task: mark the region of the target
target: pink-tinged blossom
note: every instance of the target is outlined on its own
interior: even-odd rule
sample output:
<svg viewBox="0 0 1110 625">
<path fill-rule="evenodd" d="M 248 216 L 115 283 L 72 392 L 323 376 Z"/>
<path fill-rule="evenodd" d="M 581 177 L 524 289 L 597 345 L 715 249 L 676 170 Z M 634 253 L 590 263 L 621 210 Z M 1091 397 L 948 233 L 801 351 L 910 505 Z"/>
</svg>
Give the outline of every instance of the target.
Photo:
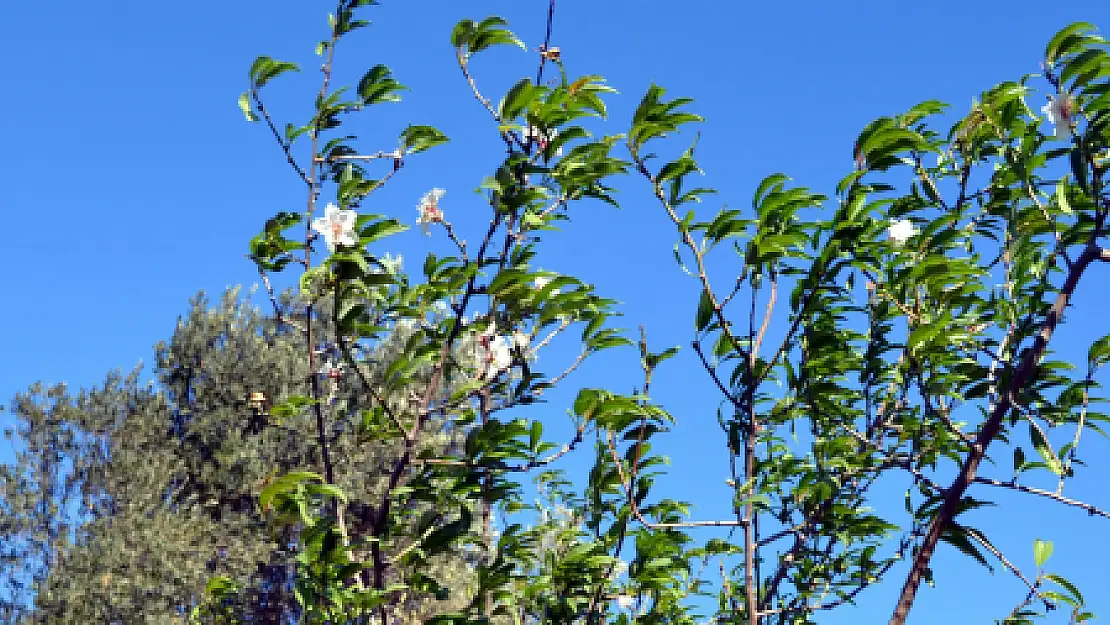
<svg viewBox="0 0 1110 625">
<path fill-rule="evenodd" d="M 323 217 L 315 219 L 312 223 L 312 228 L 323 236 L 329 251 L 334 252 L 337 245 L 353 246 L 357 244 L 357 240 L 354 235 L 354 228 L 357 215 L 354 210 L 341 210 L 335 204 L 329 203 L 325 208 L 325 213 Z"/>
<path fill-rule="evenodd" d="M 1049 123 L 1053 125 L 1053 136 L 1058 137 L 1061 126 L 1066 129 L 1069 136 L 1072 134 L 1072 121 L 1075 113 L 1074 100 L 1070 95 L 1065 92 L 1055 97 L 1049 96 L 1048 101 L 1041 109 L 1042 113 L 1048 118 Z"/>
<path fill-rule="evenodd" d="M 445 220 L 443 213 L 439 206 L 439 201 L 445 194 L 445 190 L 438 188 L 434 188 L 424 195 L 417 206 L 417 210 L 419 215 L 416 223 L 420 225 L 425 235 L 430 235 L 429 226 L 434 223 L 441 223 Z"/>
</svg>

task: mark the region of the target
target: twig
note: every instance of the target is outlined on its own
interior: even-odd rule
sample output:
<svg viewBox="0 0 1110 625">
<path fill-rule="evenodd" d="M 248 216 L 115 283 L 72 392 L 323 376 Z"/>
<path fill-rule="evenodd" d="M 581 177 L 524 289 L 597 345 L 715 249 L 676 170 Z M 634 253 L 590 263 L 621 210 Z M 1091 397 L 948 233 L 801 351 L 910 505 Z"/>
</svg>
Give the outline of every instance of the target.
<svg viewBox="0 0 1110 625">
<path fill-rule="evenodd" d="M 500 462 L 490 465 L 461 460 L 439 459 L 418 459 L 414 462 L 425 464 L 434 465 L 464 467 L 476 467 L 491 468 L 505 472 L 523 472 L 550 464 L 572 451 L 581 443 L 584 437 L 585 423 L 577 425 L 575 436 L 559 450 L 541 459 L 533 460 L 521 465 L 508 465 Z"/>
<path fill-rule="evenodd" d="M 745 521 L 695 521 L 671 523 L 653 523 L 646 520 L 643 516 L 633 496 L 630 484 L 623 469 L 623 464 L 617 453 L 612 432 L 606 432 L 606 442 L 616 466 L 621 484 L 628 500 L 634 517 L 645 527 L 652 530 L 659 529 L 666 529 L 686 527 L 741 527 L 745 526 Z"/>
<path fill-rule="evenodd" d="M 980 534 L 980 532 L 971 528 L 961 526 L 960 528 L 968 535 L 974 539 L 991 553 L 1008 569 L 1025 584 L 1030 591 L 1037 594 L 1044 602 L 1046 609 L 1053 609 L 1055 606 L 1052 602 L 1040 596 L 1034 583 L 1029 580 L 1016 566 L 1007 559 L 1001 551 L 996 548 Z"/>
<path fill-rule="evenodd" d="M 471 75 L 468 68 L 468 55 L 464 54 L 461 48 L 457 52 L 457 57 L 459 66 L 473 93 L 476 98 L 499 124 L 501 123 L 501 118 L 491 105 L 490 100 L 484 97 L 479 90 L 475 80 Z"/>
<path fill-rule="evenodd" d="M 695 340 L 691 344 L 696 354 L 698 355 L 703 367 L 715 383 L 718 389 L 730 402 L 735 408 L 739 409 L 741 404 L 739 398 L 733 395 L 731 391 L 725 387 L 715 369 L 711 366 L 703 352 L 699 341 Z"/>
<path fill-rule="evenodd" d="M 1110 519 L 1110 511 L 1104 510 L 1093 505 L 1080 501 L 1071 499 L 1054 492 L 1024 485 L 1011 481 L 1003 481 L 991 478 L 975 477 L 972 481 L 976 483 L 1010 489 L 1047 498 L 1068 506 L 1076 507 L 1086 511 L 1091 516 L 1099 516 Z"/>
<path fill-rule="evenodd" d="M 387 152 L 380 151 L 371 154 L 359 155 L 360 154 L 348 155 L 340 155 L 324 157 L 319 155 L 313 160 L 318 164 L 343 161 L 368 161 L 378 159 L 383 159 L 388 158 L 394 160 L 398 160 L 398 151 Z"/>
<path fill-rule="evenodd" d="M 265 271 L 259 265 L 258 271 L 261 278 L 266 289 L 274 311 L 276 321 L 290 326 L 302 332 L 307 331 L 304 327 L 299 325 L 291 319 L 286 319 L 281 310 L 277 302 L 275 294 L 270 281 Z"/>
<path fill-rule="evenodd" d="M 264 105 L 257 89 L 251 89 L 251 95 L 258 109 L 277 142 L 282 149 L 287 161 L 296 172 L 303 182 L 311 187 L 312 183 L 304 170 L 296 161 L 291 150 L 291 146 L 281 135 Z"/>
</svg>

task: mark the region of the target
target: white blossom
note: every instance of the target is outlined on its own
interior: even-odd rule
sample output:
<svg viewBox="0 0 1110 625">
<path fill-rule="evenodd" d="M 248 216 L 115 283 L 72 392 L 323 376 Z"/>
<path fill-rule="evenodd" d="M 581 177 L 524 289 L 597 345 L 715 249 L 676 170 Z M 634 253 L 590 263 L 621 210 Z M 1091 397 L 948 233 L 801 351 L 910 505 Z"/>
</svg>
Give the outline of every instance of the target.
<svg viewBox="0 0 1110 625">
<path fill-rule="evenodd" d="M 634 598 L 628 595 L 622 594 L 616 597 L 616 602 L 619 607 L 623 610 L 627 610 L 632 608 L 634 604 Z"/>
<path fill-rule="evenodd" d="M 490 356 L 489 358 L 491 367 L 494 371 L 499 371 L 507 368 L 511 365 L 512 361 L 509 343 L 503 336 L 496 336 L 490 342 L 488 349 Z"/>
<path fill-rule="evenodd" d="M 1065 92 L 1056 97 L 1049 96 L 1048 101 L 1041 109 L 1042 113 L 1046 116 L 1050 124 L 1054 125 L 1053 134 L 1054 137 L 1058 137 L 1060 128 L 1064 127 L 1070 136 L 1072 132 L 1072 119 L 1074 115 L 1074 100 L 1070 95 Z"/>
<path fill-rule="evenodd" d="M 430 235 L 429 225 L 433 223 L 441 223 L 445 220 L 443 213 L 439 206 L 439 201 L 445 194 L 445 190 L 438 188 L 434 188 L 422 197 L 417 207 L 418 215 L 417 224 L 420 225 L 425 235 Z"/>
<path fill-rule="evenodd" d="M 317 374 L 334 379 L 341 377 L 345 364 L 341 362 L 336 363 L 330 358 L 326 358 L 317 371 Z"/>
<path fill-rule="evenodd" d="M 521 330 L 516 330 L 512 335 L 512 344 L 526 357 L 530 359 L 534 358 L 535 352 L 530 349 L 531 339 L 531 335 L 528 333 Z"/>
<path fill-rule="evenodd" d="M 613 575 L 616 577 L 620 577 L 625 574 L 628 570 L 629 564 L 622 559 L 618 558 L 614 564 L 613 569 Z"/>
<path fill-rule="evenodd" d="M 911 221 L 906 218 L 901 220 L 892 220 L 888 231 L 888 235 L 891 241 L 897 246 L 901 246 L 910 238 L 918 234 L 918 230 L 914 227 Z"/>
<path fill-rule="evenodd" d="M 395 257 L 391 256 L 388 252 L 378 260 L 382 265 L 387 273 L 396 274 L 400 272 L 403 265 L 403 257 L 399 254 Z"/>
<path fill-rule="evenodd" d="M 326 205 L 324 217 L 315 219 L 312 223 L 312 228 L 323 236 L 329 251 L 334 252 L 337 244 L 351 246 L 358 242 L 354 235 L 354 226 L 357 215 L 354 210 L 341 210 L 334 204 L 330 203 Z"/>
<path fill-rule="evenodd" d="M 541 276 L 534 279 L 533 284 L 534 288 L 538 291 L 543 289 L 552 282 L 552 278 L 543 276 Z M 552 290 L 551 295 L 557 295 L 561 293 L 561 289 L 557 288 Z"/>
<path fill-rule="evenodd" d="M 559 134 L 555 128 L 546 133 L 537 127 L 533 126 L 528 126 L 522 134 L 523 138 L 526 143 L 533 142 L 538 146 L 541 151 L 546 151 L 548 144 Z M 562 156 L 562 147 L 556 148 L 555 156 Z"/>
<path fill-rule="evenodd" d="M 489 379 L 494 377 L 500 372 L 510 367 L 512 363 L 512 357 L 510 343 L 505 337 L 495 334 L 495 329 L 491 324 L 478 338 L 478 344 L 475 353 L 477 368 L 481 377 Z"/>
</svg>

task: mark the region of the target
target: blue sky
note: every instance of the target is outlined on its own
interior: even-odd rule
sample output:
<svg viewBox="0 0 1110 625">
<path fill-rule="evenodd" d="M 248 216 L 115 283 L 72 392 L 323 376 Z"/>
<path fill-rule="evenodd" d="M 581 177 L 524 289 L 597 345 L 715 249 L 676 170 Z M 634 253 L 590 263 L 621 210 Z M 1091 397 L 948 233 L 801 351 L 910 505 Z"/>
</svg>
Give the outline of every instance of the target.
<svg viewBox="0 0 1110 625">
<path fill-rule="evenodd" d="M 49 17 L 32 1 L 0 5 L 0 68 L 5 94 L 0 109 L 7 124 L 0 168 L 8 182 L 0 206 L 7 230 L 4 288 L 9 304 L 0 308 L 0 395 L 4 402 L 36 380 L 87 387 L 102 384 L 106 371 L 152 361 L 154 342 L 169 337 L 190 296 L 202 288 L 215 298 L 227 285 L 255 283 L 254 266 L 243 257 L 248 241 L 273 212 L 302 209 L 302 190 L 263 127 L 247 125 L 235 104 L 254 56 L 262 54 L 301 63 L 305 71 L 272 87 L 277 116 L 301 122 L 318 80 L 312 48 L 324 35 L 329 1 L 145 3 L 134 0 L 94 3 L 63 0 L 52 4 Z M 554 38 L 572 74 L 602 74 L 621 94 L 610 99 L 609 133 L 624 131 L 639 97 L 653 80 L 677 95 L 696 97 L 694 109 L 706 117 L 698 154 L 709 184 L 720 190 L 719 202 L 745 207 L 759 179 L 777 170 L 826 195 L 852 164 L 852 141 L 864 123 L 934 97 L 962 112 L 983 88 L 1038 70 L 1045 42 L 1060 27 L 1079 19 L 1110 28 L 1110 6 L 1088 1 L 1045 2 L 762 2 L 560 1 Z M 546 3 L 540 0 L 436 1 L 388 0 L 369 14 L 375 26 L 350 38 L 339 53 L 339 84 L 353 82 L 371 64 L 386 63 L 409 88 L 403 101 L 357 119 L 353 128 L 372 149 L 390 149 L 406 123 L 435 124 L 453 143 L 416 158 L 365 207 L 412 223 L 418 197 L 433 186 L 448 189 L 442 204 L 450 220 L 477 228 L 481 201 L 470 193 L 498 159 L 495 129 L 460 77 L 447 36 L 459 18 L 502 14 L 531 49 L 541 42 Z M 563 235 L 551 238 L 540 258 L 543 268 L 578 276 L 622 303 L 628 328 L 645 323 L 652 346 L 689 345 L 697 288 L 672 261 L 673 232 L 640 180 L 620 180 L 622 210 L 595 204 L 579 205 Z M 674 459 L 673 476 L 662 482 L 660 492 L 699 503 L 698 519 L 727 509 L 726 458 L 715 432 L 712 390 L 687 356 L 660 369 L 654 394 L 681 422 L 661 448 Z M 1108 523 L 1025 499 L 998 498 L 1015 506 L 983 513 L 978 524 L 1019 564 L 1032 567 L 1031 542 L 1036 535 L 1057 541 L 1050 568 L 1080 583 L 1095 611 L 1110 616 L 1102 558 L 1083 536 L 1108 530 Z M 1022 595 L 1021 585 L 1000 567 L 994 575 L 940 547 L 937 589 L 924 589 L 910 621 L 919 625 L 957 614 L 963 622 L 986 622 L 1005 613 Z M 1110 303 L 1103 288 L 1108 268 L 1097 266 L 1083 287 L 1060 344 L 1065 355 L 1096 334 L 1096 309 Z M 499 50 L 475 61 L 476 79 L 495 100 L 508 85 L 531 71 L 533 55 Z M 637 382 L 637 360 L 631 350 L 589 364 L 572 383 L 628 390 Z M 828 623 L 877 622 L 888 617 L 904 571 L 896 570 L 887 586 L 863 595 L 859 607 L 831 613 Z M 447 251 L 443 240 L 412 230 L 394 239 L 390 249 L 414 266 L 427 250 Z M 1094 485 L 1110 466 L 1104 461 L 1087 468 L 1088 487 L 1073 494 L 1108 503 L 1105 486 Z M 1088 436 L 1089 450 L 1110 448 Z"/>
</svg>

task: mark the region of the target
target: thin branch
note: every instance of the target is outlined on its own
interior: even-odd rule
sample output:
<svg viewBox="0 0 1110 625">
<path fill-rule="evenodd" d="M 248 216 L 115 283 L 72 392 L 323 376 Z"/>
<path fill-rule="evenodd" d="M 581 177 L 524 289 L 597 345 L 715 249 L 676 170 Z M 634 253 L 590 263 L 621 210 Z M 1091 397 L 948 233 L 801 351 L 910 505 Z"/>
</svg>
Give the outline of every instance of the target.
<svg viewBox="0 0 1110 625">
<path fill-rule="evenodd" d="M 302 332 L 306 332 L 305 328 L 299 325 L 291 319 L 287 319 L 283 314 L 277 302 L 275 293 L 268 276 L 261 266 L 257 267 L 260 276 L 266 289 L 273 308 L 276 321 L 280 324 L 286 324 Z"/>
<path fill-rule="evenodd" d="M 1068 506 L 1076 507 L 1085 511 L 1091 516 L 1099 516 L 1110 519 L 1110 511 L 1104 510 L 1093 505 L 1080 501 L 1071 499 L 1054 492 L 1024 485 L 1011 481 L 1004 481 L 991 478 L 975 477 L 972 481 L 978 484 L 982 484 L 1005 488 L 1050 499 Z"/>
<path fill-rule="evenodd" d="M 1022 573 L 1020 569 L 1007 559 L 1002 552 L 995 547 L 981 535 L 978 531 L 971 528 L 962 527 L 965 533 L 973 538 L 993 555 L 1009 570 L 1025 584 L 1030 591 L 1040 596 L 1037 592 L 1036 585 L 1032 582 Z M 1046 609 L 1052 609 L 1056 606 L 1051 602 L 1041 597 L 1044 602 Z"/>
<path fill-rule="evenodd" d="M 1062 494 L 1064 486 L 1065 479 L 1071 472 L 1072 465 L 1075 460 L 1082 433 L 1086 423 L 1090 401 L 1090 388 L 1093 382 L 1094 366 L 1089 364 L 1088 374 L 1084 382 L 1084 388 L 1082 396 L 1082 403 L 1075 434 L 1061 473 L 1056 492 L 1056 494 Z"/>
<path fill-rule="evenodd" d="M 329 157 L 317 156 L 313 161 L 319 164 L 346 161 L 368 161 L 378 159 L 386 159 L 399 160 L 398 151 L 385 152 L 384 150 L 370 154 L 360 155 L 361 154 L 328 156 Z"/>
<path fill-rule="evenodd" d="M 754 363 L 769 327 L 777 296 L 777 277 L 772 271 L 771 276 L 771 289 L 763 320 L 753 344 L 751 352 L 751 360 Z"/>
<path fill-rule="evenodd" d="M 391 409 L 383 396 L 381 396 L 371 384 L 359 366 L 359 362 L 355 359 L 348 346 L 344 337 L 340 334 L 339 339 L 340 349 L 349 365 L 355 372 L 361 382 L 377 404 L 381 406 L 383 410 L 404 438 L 407 444 L 409 433 L 398 417 Z"/>
<path fill-rule="evenodd" d="M 697 276 L 701 283 L 703 291 L 709 299 L 711 307 L 722 332 L 727 338 L 734 349 L 741 354 L 745 353 L 741 342 L 732 332 L 731 325 L 724 315 L 722 306 L 710 284 L 704 261 L 704 254 L 699 248 L 688 228 L 682 227 L 682 220 L 676 213 L 674 208 L 668 200 L 665 192 L 658 180 L 648 169 L 645 160 L 633 149 L 632 157 L 641 173 L 649 180 L 653 187 L 654 194 L 665 210 L 671 220 L 679 229 L 681 240 L 694 256 L 697 269 Z"/>
<path fill-rule="evenodd" d="M 718 389 L 730 402 L 735 408 L 739 409 L 741 404 L 739 398 L 735 397 L 732 392 L 725 387 L 716 371 L 710 364 L 701 348 L 700 342 L 696 340 L 690 344 L 698 356 L 704 368 L 716 385 Z"/>
<path fill-rule="evenodd" d="M 588 355 L 590 353 L 584 349 L 569 366 L 549 381 L 548 384 L 553 386 L 563 380 L 579 367 Z"/>
<path fill-rule="evenodd" d="M 281 135 L 264 105 L 257 89 L 252 89 L 251 94 L 256 106 L 279 145 L 282 149 L 287 161 L 296 172 L 303 182 L 311 187 L 312 183 L 308 175 L 300 165 L 296 161 L 291 150 L 291 144 L 284 139 Z"/>
<path fill-rule="evenodd" d="M 905 537 L 900 544 L 896 556 L 886 562 L 869 578 L 864 578 L 858 585 L 841 597 L 831 602 L 802 606 L 790 606 L 774 609 L 763 610 L 759 611 L 759 616 L 770 616 L 785 613 L 808 613 L 825 610 L 830 610 L 850 602 L 861 592 L 872 584 L 880 580 L 893 566 L 897 562 L 901 560 L 912 541 Z"/>
<path fill-rule="evenodd" d="M 460 48 L 457 52 L 457 57 L 459 66 L 473 93 L 476 98 L 499 124 L 501 123 L 500 117 L 491 104 L 489 99 L 483 96 L 480 92 L 477 85 L 468 68 L 468 63 L 469 59 Z"/>
<path fill-rule="evenodd" d="M 744 527 L 745 521 L 695 521 L 671 523 L 653 523 L 646 520 L 643 516 L 633 496 L 630 484 L 623 469 L 623 464 L 617 453 L 612 432 L 606 432 L 606 442 L 617 469 L 619 479 L 628 500 L 634 517 L 645 527 L 650 530 L 689 527 Z"/>
<path fill-rule="evenodd" d="M 551 41 L 556 0 L 550 0 L 547 14 L 546 23 L 545 35 L 541 50 L 542 50 L 541 57 L 537 71 L 535 82 L 537 86 L 541 84 L 546 61 L 548 57 L 547 51 L 551 49 L 550 46 Z"/>
<path fill-rule="evenodd" d="M 493 464 L 484 464 L 461 460 L 439 459 L 434 458 L 426 459 L 418 459 L 414 462 L 425 464 L 444 466 L 490 468 L 505 472 L 523 472 L 548 465 L 554 462 L 575 449 L 584 440 L 585 422 L 577 426 L 575 436 L 559 450 L 543 458 L 530 461 L 522 465 L 508 465 L 499 461 Z"/>
</svg>

